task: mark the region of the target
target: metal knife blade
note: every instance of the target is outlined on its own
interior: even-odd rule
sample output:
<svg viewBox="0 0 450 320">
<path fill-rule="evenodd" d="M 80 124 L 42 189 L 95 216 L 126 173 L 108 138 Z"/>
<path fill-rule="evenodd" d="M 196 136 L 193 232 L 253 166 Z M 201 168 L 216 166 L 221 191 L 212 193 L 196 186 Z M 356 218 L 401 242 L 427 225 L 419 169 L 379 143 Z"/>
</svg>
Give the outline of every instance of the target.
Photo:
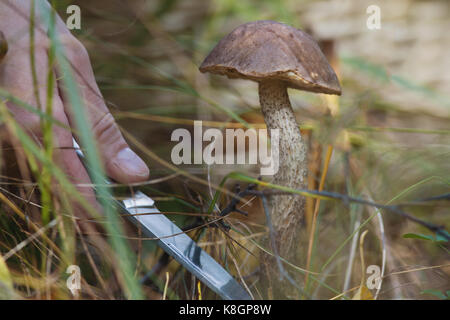
<svg viewBox="0 0 450 320">
<path fill-rule="evenodd" d="M 120 207 L 127 218 L 137 226 L 141 228 L 146 237 L 157 238 L 158 245 L 167 253 L 194 275 L 202 282 L 224 299 L 231 300 L 250 300 L 252 299 L 248 292 L 216 261 L 194 241 L 155 207 L 153 199 L 138 190 L 131 197 L 121 200 L 115 200 L 116 204 Z M 74 140 L 74 147 L 83 162 L 84 156 L 76 141 Z"/>
</svg>

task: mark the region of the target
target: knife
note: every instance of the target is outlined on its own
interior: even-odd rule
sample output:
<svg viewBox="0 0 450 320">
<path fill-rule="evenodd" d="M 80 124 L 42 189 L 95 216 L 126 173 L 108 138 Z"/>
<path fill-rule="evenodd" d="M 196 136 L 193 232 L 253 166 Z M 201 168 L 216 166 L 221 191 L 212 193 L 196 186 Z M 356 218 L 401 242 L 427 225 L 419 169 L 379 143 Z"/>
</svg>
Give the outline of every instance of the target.
<svg viewBox="0 0 450 320">
<path fill-rule="evenodd" d="M 142 229 L 144 236 L 152 238 L 157 238 L 157 244 L 166 252 L 208 287 L 216 293 L 223 299 L 228 300 L 251 300 L 252 298 L 246 290 L 216 261 L 205 251 L 198 246 L 193 240 L 176 225 L 157 209 L 153 200 L 141 191 L 137 191 L 130 197 L 120 200 L 114 199 L 114 201 L 122 213 L 134 224 Z M 74 138 L 73 145 L 82 162 L 86 166 L 84 155 L 78 144 Z"/>
</svg>

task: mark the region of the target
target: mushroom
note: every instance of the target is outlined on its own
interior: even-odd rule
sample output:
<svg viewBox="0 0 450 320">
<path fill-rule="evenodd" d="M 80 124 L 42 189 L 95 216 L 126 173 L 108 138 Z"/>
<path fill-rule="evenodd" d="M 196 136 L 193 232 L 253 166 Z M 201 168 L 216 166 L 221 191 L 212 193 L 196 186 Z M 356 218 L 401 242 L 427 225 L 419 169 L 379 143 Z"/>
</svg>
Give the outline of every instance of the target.
<svg viewBox="0 0 450 320">
<path fill-rule="evenodd" d="M 307 152 L 305 143 L 302 138 L 288 95 L 287 88 L 290 88 L 320 93 L 341 95 L 341 89 L 336 75 L 315 41 L 307 34 L 300 30 L 284 24 L 272 21 L 257 21 L 244 24 L 238 27 L 220 41 L 205 59 L 200 67 L 200 71 L 223 75 L 233 78 L 249 79 L 257 82 L 259 86 L 259 98 L 267 129 L 280 129 L 279 146 L 279 169 L 273 178 L 273 183 L 296 189 L 307 187 Z M 300 222 L 303 216 L 305 202 L 303 197 L 289 196 L 275 196 L 271 198 L 271 218 L 276 236 L 279 255 L 288 260 L 296 256 Z"/>
</svg>

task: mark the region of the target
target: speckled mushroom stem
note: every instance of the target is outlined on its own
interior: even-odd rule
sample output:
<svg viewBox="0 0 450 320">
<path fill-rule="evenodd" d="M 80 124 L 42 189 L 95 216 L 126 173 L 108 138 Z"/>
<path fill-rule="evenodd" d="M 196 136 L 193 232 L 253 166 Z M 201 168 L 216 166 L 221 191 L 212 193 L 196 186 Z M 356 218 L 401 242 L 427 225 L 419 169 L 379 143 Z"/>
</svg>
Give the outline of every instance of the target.
<svg viewBox="0 0 450 320">
<path fill-rule="evenodd" d="M 282 81 L 263 81 L 259 83 L 259 94 L 260 102 L 266 125 L 268 129 L 280 129 L 279 148 L 279 169 L 273 178 L 273 183 L 292 188 L 306 188 L 307 178 L 307 153 L 305 143 L 302 137 L 291 106 L 286 86 Z M 280 256 L 289 260 L 295 258 L 298 248 L 298 244 L 300 229 L 300 222 L 303 217 L 304 211 L 305 201 L 304 197 L 298 196 L 272 196 L 270 200 L 272 209 L 271 214 L 271 220 L 275 230 L 278 244 L 278 251 Z"/>
</svg>

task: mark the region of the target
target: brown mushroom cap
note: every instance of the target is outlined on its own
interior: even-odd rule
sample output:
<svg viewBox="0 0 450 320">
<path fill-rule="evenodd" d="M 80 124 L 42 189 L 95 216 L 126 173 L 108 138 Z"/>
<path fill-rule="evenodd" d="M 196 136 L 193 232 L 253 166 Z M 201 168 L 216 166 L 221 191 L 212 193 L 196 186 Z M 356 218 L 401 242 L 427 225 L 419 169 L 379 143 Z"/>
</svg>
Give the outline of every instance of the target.
<svg viewBox="0 0 450 320">
<path fill-rule="evenodd" d="M 287 87 L 314 92 L 341 95 L 341 89 L 336 75 L 315 41 L 307 34 L 300 30 L 284 24 L 272 21 L 257 21 L 244 24 L 238 27 L 220 41 L 217 45 L 205 59 L 200 67 L 200 71 L 226 75 L 230 78 L 240 78 L 261 81 L 271 79 L 285 81 Z"/>
</svg>

